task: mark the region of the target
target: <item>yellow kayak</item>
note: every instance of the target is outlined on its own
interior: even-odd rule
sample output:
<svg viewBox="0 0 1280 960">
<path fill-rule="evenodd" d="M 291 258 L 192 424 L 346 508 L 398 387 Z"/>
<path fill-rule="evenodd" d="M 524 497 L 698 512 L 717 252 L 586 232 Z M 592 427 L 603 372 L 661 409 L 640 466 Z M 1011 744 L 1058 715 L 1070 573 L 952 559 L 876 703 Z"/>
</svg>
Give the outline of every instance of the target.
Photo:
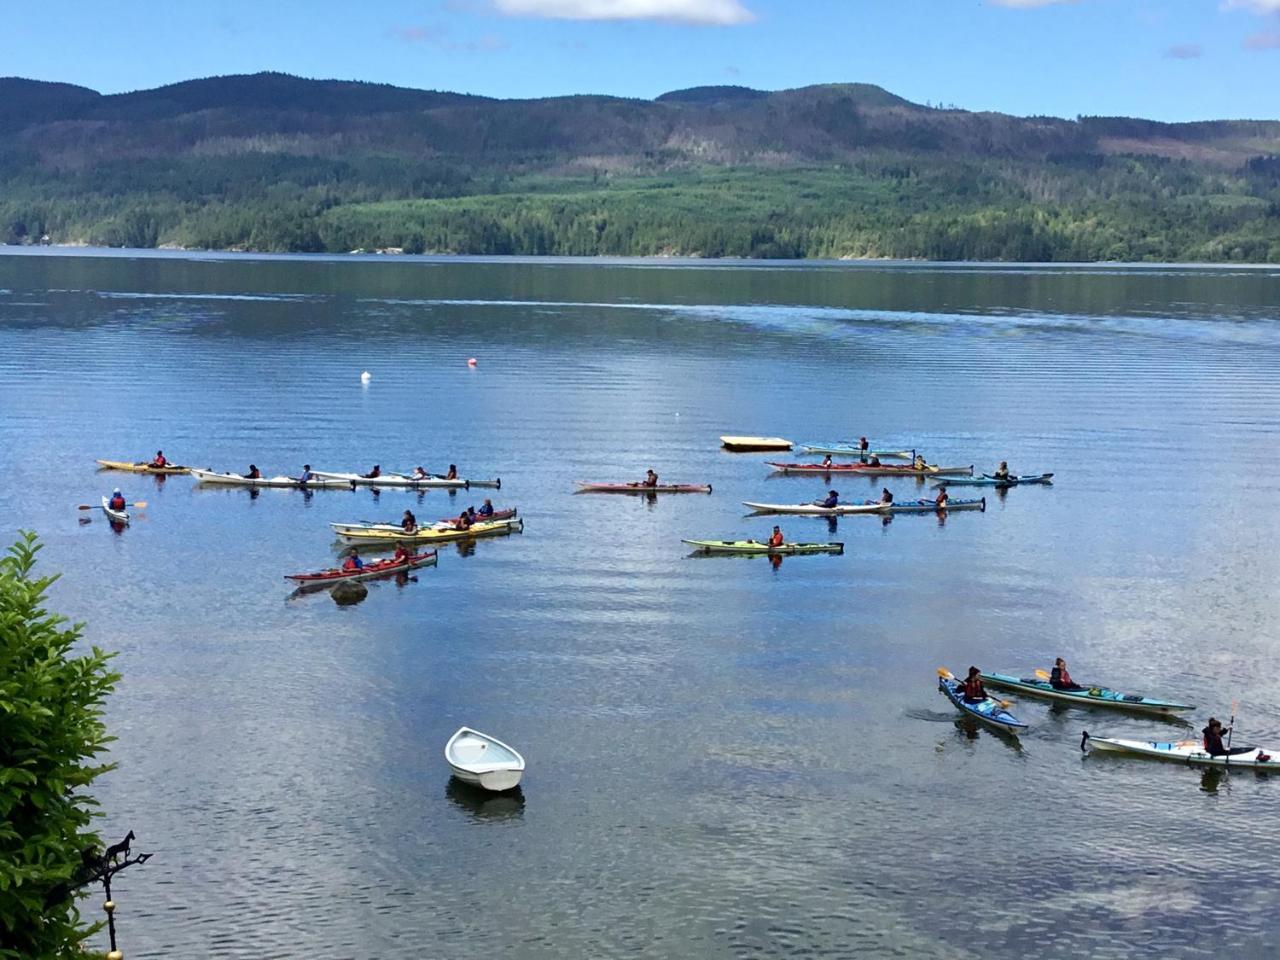
<svg viewBox="0 0 1280 960">
<path fill-rule="evenodd" d="M 337 531 L 338 537 L 345 542 L 357 544 L 392 544 L 399 542 L 410 544 L 433 543 L 505 534 L 522 530 L 523 520 L 519 517 L 505 520 L 473 523 L 466 531 L 444 526 L 422 528 L 412 534 L 380 524 L 363 527 L 351 525 Z"/>
<path fill-rule="evenodd" d="M 163 467 L 153 467 L 149 464 L 144 462 L 128 462 L 99 459 L 95 461 L 101 469 L 117 470 L 138 473 L 143 473 L 161 475 L 189 474 L 190 466 L 170 465 Z"/>
</svg>

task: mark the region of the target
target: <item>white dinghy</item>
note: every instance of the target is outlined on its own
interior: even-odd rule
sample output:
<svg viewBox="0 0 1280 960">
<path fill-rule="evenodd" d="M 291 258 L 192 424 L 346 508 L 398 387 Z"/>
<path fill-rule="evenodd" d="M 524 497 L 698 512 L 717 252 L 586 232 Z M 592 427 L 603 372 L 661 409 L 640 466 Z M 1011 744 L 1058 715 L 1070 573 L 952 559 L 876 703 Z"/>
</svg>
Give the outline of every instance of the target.
<svg viewBox="0 0 1280 960">
<path fill-rule="evenodd" d="M 464 726 L 451 737 L 445 746 L 445 756 L 454 776 L 461 781 L 493 791 L 504 791 L 518 786 L 525 768 L 525 762 L 522 756 L 511 747 L 492 737 Z"/>
</svg>

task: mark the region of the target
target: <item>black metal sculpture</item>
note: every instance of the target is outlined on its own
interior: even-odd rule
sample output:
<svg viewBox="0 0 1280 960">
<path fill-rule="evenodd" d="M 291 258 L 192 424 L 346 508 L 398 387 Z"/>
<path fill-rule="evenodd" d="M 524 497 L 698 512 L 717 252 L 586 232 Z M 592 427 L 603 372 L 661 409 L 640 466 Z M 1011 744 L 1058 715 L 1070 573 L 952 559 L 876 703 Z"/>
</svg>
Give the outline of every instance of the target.
<svg viewBox="0 0 1280 960">
<path fill-rule="evenodd" d="M 107 954 L 107 960 L 123 960 L 123 954 L 117 946 L 114 916 L 115 905 L 111 892 L 111 881 L 115 874 L 133 865 L 147 862 L 153 854 L 148 853 L 131 856 L 131 842 L 137 838 L 131 829 L 121 842 L 108 846 L 101 854 L 94 848 L 86 848 L 81 852 L 82 864 L 67 892 L 75 888 L 98 882 L 103 883 L 106 900 L 104 906 L 107 917 L 111 951 Z"/>
</svg>

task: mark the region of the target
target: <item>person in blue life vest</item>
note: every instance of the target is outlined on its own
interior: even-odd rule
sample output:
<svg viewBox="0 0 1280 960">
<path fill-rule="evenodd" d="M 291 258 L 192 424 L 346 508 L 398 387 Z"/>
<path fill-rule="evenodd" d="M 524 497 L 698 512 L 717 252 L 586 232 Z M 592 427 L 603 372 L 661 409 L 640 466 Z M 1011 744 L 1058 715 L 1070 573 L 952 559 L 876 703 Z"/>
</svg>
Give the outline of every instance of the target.
<svg viewBox="0 0 1280 960">
<path fill-rule="evenodd" d="M 490 498 L 486 498 L 477 512 L 477 516 L 481 519 L 487 519 L 493 516 L 495 511 Z"/>
<path fill-rule="evenodd" d="M 304 484 L 313 481 L 315 477 L 312 471 L 310 464 L 304 464 L 302 474 L 297 478 L 299 482 Z"/>
<path fill-rule="evenodd" d="M 839 493 L 835 490 L 830 490 L 826 498 L 820 504 L 823 508 L 830 509 L 835 508 L 839 502 Z"/>
</svg>

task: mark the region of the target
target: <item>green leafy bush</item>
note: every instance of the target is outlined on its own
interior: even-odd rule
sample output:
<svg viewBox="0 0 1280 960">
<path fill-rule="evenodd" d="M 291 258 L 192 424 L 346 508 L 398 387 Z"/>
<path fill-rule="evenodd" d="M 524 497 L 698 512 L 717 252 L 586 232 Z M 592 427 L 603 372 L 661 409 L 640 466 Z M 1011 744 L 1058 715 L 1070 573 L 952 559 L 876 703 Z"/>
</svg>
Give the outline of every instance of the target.
<svg viewBox="0 0 1280 960">
<path fill-rule="evenodd" d="M 84 789 L 111 766 L 97 761 L 111 740 L 102 721 L 102 704 L 120 676 L 107 668 L 110 655 L 95 647 L 87 652 L 75 651 L 82 627 L 44 609 L 46 590 L 57 576 L 32 578 L 38 546 L 36 535 L 25 532 L 0 561 L 0 957 L 28 960 L 83 956 L 79 945 L 95 929 L 82 927 L 76 903 L 77 889 L 89 851 L 101 851 L 101 841 L 91 828 L 96 804 Z"/>
</svg>

